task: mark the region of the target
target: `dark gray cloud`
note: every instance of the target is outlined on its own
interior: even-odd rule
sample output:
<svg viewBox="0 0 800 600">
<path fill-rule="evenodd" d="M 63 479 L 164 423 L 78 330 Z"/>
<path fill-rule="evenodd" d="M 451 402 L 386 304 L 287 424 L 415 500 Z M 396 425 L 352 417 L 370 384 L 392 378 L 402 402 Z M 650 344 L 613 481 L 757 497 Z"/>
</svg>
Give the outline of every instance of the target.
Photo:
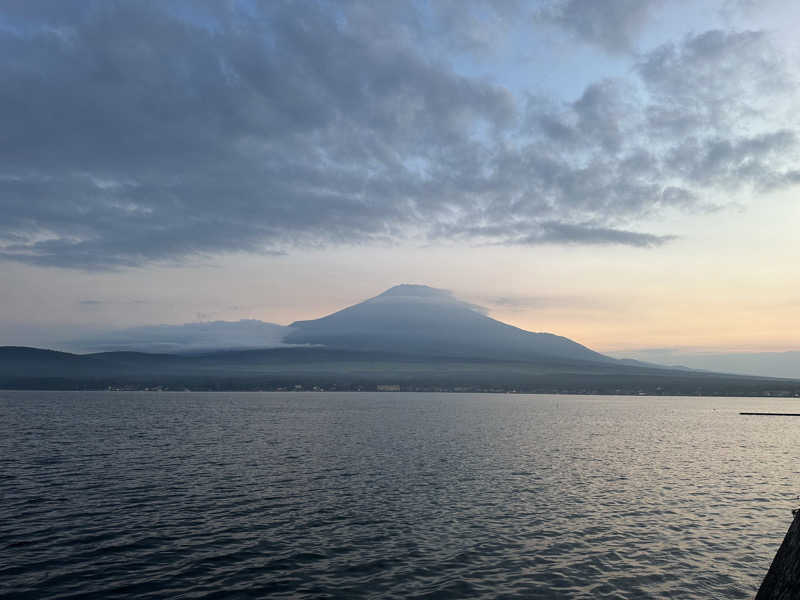
<svg viewBox="0 0 800 600">
<path fill-rule="evenodd" d="M 687 185 L 733 189 L 748 184 L 759 190 L 790 184 L 797 164 L 798 135 L 785 125 L 794 121 L 789 114 L 797 89 L 797 81 L 766 33 L 757 31 L 731 32 L 715 30 L 687 37 L 679 44 L 665 44 L 643 57 L 636 68 L 651 99 L 645 109 L 647 126 L 654 141 L 664 148 L 664 172 Z"/>
<path fill-rule="evenodd" d="M 660 245 L 675 238 L 672 236 L 663 236 L 595 226 L 553 222 L 543 224 L 542 231 L 516 241 L 520 244 L 531 244 L 548 242 L 563 243 L 609 244 L 618 244 L 642 247 L 651 247 Z"/>
<path fill-rule="evenodd" d="M 792 174 L 776 171 L 776 165 L 783 163 L 782 159 L 797 146 L 797 137 L 793 131 L 782 129 L 752 136 L 727 139 L 716 137 L 701 139 L 693 137 L 678 145 L 668 154 L 666 164 L 675 173 L 684 179 L 701 184 L 718 184 L 735 187 L 748 180 L 759 188 L 768 188 L 781 185 Z"/>
<path fill-rule="evenodd" d="M 776 108 L 773 104 L 776 95 L 796 93 L 796 81 L 790 74 L 782 56 L 772 44 L 768 33 L 761 31 L 749 31 L 737 32 L 713 30 L 686 37 L 679 43 L 667 43 L 642 56 L 635 68 L 653 101 L 648 108 L 649 127 L 681 134 L 692 131 L 732 127 L 744 120 L 750 121 L 765 116 L 774 116 Z"/>
<path fill-rule="evenodd" d="M 403 44 L 372 41 L 370 31 L 352 30 L 335 10 L 314 4 L 272 4 L 255 18 L 232 11 L 219 18 L 192 24 L 151 3 L 108 3 L 74 21 L 4 30 L 0 44 L 0 68 L 7 84 L 0 91 L 0 113 L 5 139 L 0 151 L 5 173 L 0 176 L 0 190 L 8 217 L 2 230 L 13 234 L 2 251 L 5 256 L 38 263 L 76 266 L 131 265 L 166 257 L 227 250 L 276 251 L 291 245 L 388 238 L 437 215 L 436 201 L 425 198 L 428 184 L 420 169 L 469 144 L 473 124 L 482 123 L 489 132 L 507 124 L 514 110 L 510 94 L 494 86 L 461 77 L 425 59 Z M 193 12 L 193 3 L 179 7 Z"/>
<path fill-rule="evenodd" d="M 489 80 L 466 75 L 447 59 L 489 57 L 496 38 L 530 12 L 528 3 L 500 2 L 490 4 L 436 3 L 430 11 L 388 3 L 62 2 L 6 2 L 0 22 L 0 187 L 0 258 L 37 264 L 86 268 L 111 268 L 229 252 L 281 253 L 333 244 L 445 239 L 497 244 L 583 243 L 653 247 L 671 239 L 638 230 L 642 221 L 666 209 L 690 211 L 708 206 L 707 193 L 749 185 L 766 188 L 797 182 L 796 135 L 789 125 L 751 131 L 765 101 L 787 93 L 784 71 L 765 34 L 708 32 L 641 56 L 632 81 L 601 80 L 589 86 L 577 100 L 523 99 Z M 610 12 L 624 18 L 620 32 L 598 25 L 593 36 L 620 36 L 619 48 L 628 45 L 646 9 L 612 1 Z M 584 3 L 572 1 L 560 7 L 562 22 L 598 16 Z"/>
<path fill-rule="evenodd" d="M 540 12 L 540 18 L 563 28 L 583 41 L 598 46 L 611 53 L 625 53 L 633 51 L 639 34 L 651 16 L 653 9 L 662 4 L 663 0 L 564 0 Z"/>
</svg>

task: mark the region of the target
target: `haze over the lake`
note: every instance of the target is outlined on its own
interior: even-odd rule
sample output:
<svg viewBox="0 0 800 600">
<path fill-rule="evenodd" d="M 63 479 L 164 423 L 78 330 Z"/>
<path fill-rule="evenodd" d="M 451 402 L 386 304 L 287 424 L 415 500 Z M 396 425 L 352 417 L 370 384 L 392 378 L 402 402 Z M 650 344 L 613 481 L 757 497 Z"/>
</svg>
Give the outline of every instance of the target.
<svg viewBox="0 0 800 600">
<path fill-rule="evenodd" d="M 522 329 L 558 333 L 600 352 L 647 359 L 697 351 L 800 351 L 800 204 L 796 200 L 800 181 L 800 4 L 779 1 L 581 0 L 526 2 L 123 2 L 5 0 L 0 8 L 0 344 L 56 347 L 63 340 L 119 328 L 201 321 L 253 319 L 282 324 L 322 316 L 407 281 L 443 288 Z"/>
</svg>

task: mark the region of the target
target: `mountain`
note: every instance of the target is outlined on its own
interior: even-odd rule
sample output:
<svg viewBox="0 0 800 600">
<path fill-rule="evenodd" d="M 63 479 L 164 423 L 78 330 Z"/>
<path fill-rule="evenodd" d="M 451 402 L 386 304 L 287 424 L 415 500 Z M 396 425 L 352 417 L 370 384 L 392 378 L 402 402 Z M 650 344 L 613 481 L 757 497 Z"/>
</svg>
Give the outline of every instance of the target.
<svg viewBox="0 0 800 600">
<path fill-rule="evenodd" d="M 322 345 L 326 347 L 352 350 L 390 352 L 430 356 L 470 357 L 503 360 L 534 361 L 553 358 L 595 362 L 615 362 L 611 359 L 567 338 L 549 333 L 534 333 L 500 322 L 485 315 L 480 308 L 460 300 L 447 291 L 420 285 L 397 285 L 375 297 L 319 319 L 293 322 L 284 341 L 291 344 Z"/>
<path fill-rule="evenodd" d="M 672 369 L 651 364 L 607 357 L 563 336 L 522 330 L 488 317 L 482 309 L 458 299 L 447 291 L 419 285 L 398 285 L 373 298 L 318 319 L 294 322 L 288 328 L 258 321 L 222 322 L 137 328 L 109 334 L 95 345 L 117 351 L 77 354 L 22 347 L 0 347 L 0 388 L 31 389 L 85 389 L 166 387 L 170 389 L 227 390 L 279 389 L 396 389 L 604 393 L 701 394 L 749 395 L 767 394 L 800 395 L 800 381 L 779 380 Z M 161 353 L 129 351 L 133 349 L 168 349 Z"/>
<path fill-rule="evenodd" d="M 772 352 L 731 352 L 727 353 L 711 352 L 695 352 L 667 349 L 652 349 L 622 353 L 618 356 L 632 356 L 638 359 L 672 365 L 678 363 L 694 369 L 728 373 L 771 377 L 796 378 L 800 377 L 800 351 Z"/>
</svg>

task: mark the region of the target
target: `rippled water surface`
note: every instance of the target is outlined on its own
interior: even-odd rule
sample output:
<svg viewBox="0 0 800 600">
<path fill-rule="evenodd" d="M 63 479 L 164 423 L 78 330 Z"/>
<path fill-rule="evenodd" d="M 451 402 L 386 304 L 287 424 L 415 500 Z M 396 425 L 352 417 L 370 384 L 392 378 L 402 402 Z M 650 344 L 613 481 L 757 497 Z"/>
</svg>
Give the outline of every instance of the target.
<svg viewBox="0 0 800 600">
<path fill-rule="evenodd" d="M 800 486 L 796 449 L 800 448 L 800 419 L 738 416 L 739 410 L 800 410 L 798 400 L 370 393 L 73 393 L 0 391 L 0 596 L 31 598 L 169 598 L 752 598 L 788 526 Z"/>
</svg>

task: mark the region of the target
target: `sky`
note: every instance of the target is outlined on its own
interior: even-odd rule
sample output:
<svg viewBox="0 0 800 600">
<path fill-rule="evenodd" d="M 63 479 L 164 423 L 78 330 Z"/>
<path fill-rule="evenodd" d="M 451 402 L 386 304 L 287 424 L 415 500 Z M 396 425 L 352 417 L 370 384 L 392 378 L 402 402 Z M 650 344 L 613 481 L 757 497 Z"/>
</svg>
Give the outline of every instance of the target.
<svg viewBox="0 0 800 600">
<path fill-rule="evenodd" d="M 800 351 L 800 202 L 800 49 L 796 34 L 800 4 L 770 0 L 608 0 L 369 2 L 4 0 L 0 13 L 0 345 L 58 346 L 65 340 L 118 328 L 204 321 L 254 319 L 281 324 L 321 316 L 405 282 L 432 285 L 488 309 L 490 316 L 526 329 L 562 334 L 599 351 L 641 357 L 689 352 Z"/>
</svg>

